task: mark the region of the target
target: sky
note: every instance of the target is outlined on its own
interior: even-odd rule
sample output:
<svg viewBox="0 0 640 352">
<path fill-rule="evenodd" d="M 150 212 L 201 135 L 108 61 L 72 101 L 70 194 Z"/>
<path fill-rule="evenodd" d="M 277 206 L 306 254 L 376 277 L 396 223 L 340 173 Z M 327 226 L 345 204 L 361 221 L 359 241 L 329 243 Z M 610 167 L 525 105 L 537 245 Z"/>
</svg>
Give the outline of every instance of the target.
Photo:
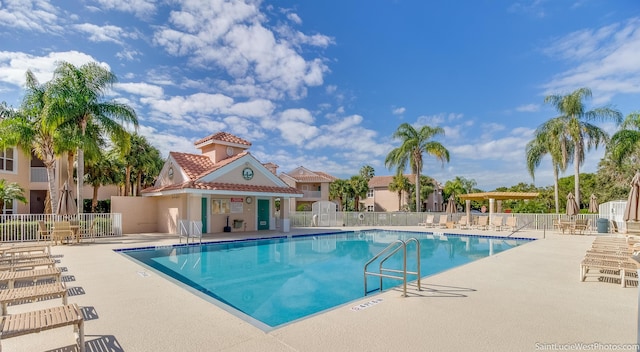
<svg viewBox="0 0 640 352">
<path fill-rule="evenodd" d="M 259 161 L 279 164 L 278 172 L 287 172 L 301 166 L 345 179 L 357 174 L 363 165 L 373 166 L 376 175 L 394 175 L 396 170 L 384 167 L 386 155 L 401 143 L 392 136 L 401 123 L 444 128 L 445 134 L 434 138 L 450 151 L 450 161 L 443 164 L 427 154 L 422 172 L 443 183 L 458 176 L 475 180 L 479 189 L 486 191 L 523 182 L 542 187 L 553 185 L 551 161 L 545 158 L 532 179 L 526 170 L 525 147 L 540 124 L 559 114 L 543 100 L 549 94 L 566 94 L 584 86 L 591 89 L 594 97 L 586 102 L 588 108 L 611 106 L 626 115 L 640 109 L 640 3 L 636 0 L 549 0 L 495 1 L 350 0 L 294 1 L 226 0 L 0 0 L 0 100 L 16 108 L 24 95 L 25 73 L 30 69 L 42 84 L 50 80 L 57 63 L 65 60 L 77 66 L 95 61 L 111 70 L 119 79 L 106 97 L 133 106 L 139 118 L 138 131 L 166 157 L 170 151 L 197 153 L 194 141 L 223 130 L 253 142 L 249 150 Z M 595 172 L 605 148 L 589 151 L 580 172 Z M 611 135 L 619 128 L 610 121 L 595 123 Z M 571 166 L 562 177 L 574 175 Z"/>
</svg>

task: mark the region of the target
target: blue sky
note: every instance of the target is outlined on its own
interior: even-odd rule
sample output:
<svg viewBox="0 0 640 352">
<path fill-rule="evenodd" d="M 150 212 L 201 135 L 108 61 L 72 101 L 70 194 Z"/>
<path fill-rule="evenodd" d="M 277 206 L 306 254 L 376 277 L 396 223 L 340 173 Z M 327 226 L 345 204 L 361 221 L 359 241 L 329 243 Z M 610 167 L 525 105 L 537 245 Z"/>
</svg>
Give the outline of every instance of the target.
<svg viewBox="0 0 640 352">
<path fill-rule="evenodd" d="M 319 1 L 201 0 L 0 0 L 0 100 L 17 107 L 24 92 L 25 72 L 30 68 L 42 83 L 51 79 L 56 62 L 63 60 L 79 65 L 93 60 L 109 67 L 120 79 L 108 97 L 131 104 L 139 115 L 139 131 L 167 157 L 169 151 L 196 152 L 193 141 L 222 130 L 252 141 L 251 153 L 263 162 L 274 162 L 282 173 L 303 166 L 347 179 L 366 164 L 373 166 L 378 176 L 394 174 L 383 165 L 387 153 L 399 144 L 390 137 L 401 123 L 443 127 L 447 134 L 438 139 L 451 152 L 451 161 L 443 166 L 432 157 L 427 157 L 423 172 L 443 183 L 457 175 L 476 180 L 479 188 L 486 190 L 533 181 L 526 171 L 524 150 L 536 127 L 557 113 L 543 102 L 545 95 L 567 93 L 584 86 L 594 91 L 588 106 L 612 105 L 626 115 L 640 107 L 640 6 L 636 0 L 514 1 L 323 0 Z M 536 186 L 552 185 L 551 163 L 546 160 L 536 172 Z M 589 152 L 582 170 L 595 173 L 603 149 Z M 612 134 L 618 128 L 610 123 L 598 124 Z"/>
</svg>

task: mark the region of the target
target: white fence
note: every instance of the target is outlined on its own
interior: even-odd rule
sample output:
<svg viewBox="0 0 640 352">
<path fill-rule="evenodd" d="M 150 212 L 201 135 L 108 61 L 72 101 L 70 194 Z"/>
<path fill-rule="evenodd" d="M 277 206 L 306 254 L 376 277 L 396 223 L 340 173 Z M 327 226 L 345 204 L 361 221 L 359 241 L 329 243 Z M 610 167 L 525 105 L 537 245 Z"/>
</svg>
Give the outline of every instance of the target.
<svg viewBox="0 0 640 352">
<path fill-rule="evenodd" d="M 119 213 L 84 213 L 70 216 L 64 216 L 49 214 L 22 214 L 0 215 L 0 242 L 22 242 L 37 241 L 39 237 L 39 221 L 44 221 L 45 225 L 49 229 L 55 221 L 70 221 L 76 223 L 79 227 L 79 233 L 83 239 L 120 236 L 122 235 L 122 215 Z"/>
<path fill-rule="evenodd" d="M 419 213 L 411 212 L 337 212 L 333 221 L 325 226 L 339 227 L 343 226 L 347 227 L 352 226 L 418 226 L 419 223 L 425 223 L 427 215 L 435 215 L 436 220 L 441 215 L 448 215 L 451 221 L 457 222 L 459 218 L 466 215 L 465 213 L 457 213 L 453 214 L 429 212 L 423 212 Z M 554 220 L 567 218 L 567 214 L 547 214 L 525 213 L 493 213 L 494 216 L 511 217 L 517 217 L 517 227 L 520 228 L 534 230 L 554 230 Z M 297 212 L 289 214 L 292 227 L 310 227 L 314 226 L 313 217 L 313 212 Z M 586 219 L 590 220 L 590 226 L 595 227 L 600 214 L 579 214 L 574 217 L 576 219 Z M 481 214 L 471 213 L 472 218 Z M 484 215 L 490 215 L 486 213 Z"/>
</svg>

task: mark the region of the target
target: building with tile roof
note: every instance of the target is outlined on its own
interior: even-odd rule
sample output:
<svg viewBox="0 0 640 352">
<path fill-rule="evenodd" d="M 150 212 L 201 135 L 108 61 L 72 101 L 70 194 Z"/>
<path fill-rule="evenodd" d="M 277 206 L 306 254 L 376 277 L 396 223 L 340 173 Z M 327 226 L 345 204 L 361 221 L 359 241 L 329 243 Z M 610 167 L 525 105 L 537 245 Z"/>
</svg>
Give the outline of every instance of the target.
<svg viewBox="0 0 640 352">
<path fill-rule="evenodd" d="M 276 175 L 278 165 L 271 163 L 262 164 L 247 150 L 252 144 L 241 138 L 225 132 L 219 132 L 194 142 L 195 146 L 201 150 L 201 154 L 171 152 L 164 165 L 154 186 L 140 192 L 144 197 L 151 198 L 161 217 L 168 217 L 167 222 L 159 221 L 158 232 L 178 233 L 181 220 L 201 224 L 203 233 L 267 230 L 276 228 L 277 223 L 282 225 L 283 231 L 288 231 L 288 215 L 289 203 L 293 200 L 304 196 L 302 192 L 290 186 Z M 282 206 L 280 210 L 276 209 L 276 199 Z"/>
<path fill-rule="evenodd" d="M 407 191 L 402 191 L 399 196 L 398 191 L 390 191 L 389 186 L 393 181 L 394 176 L 373 176 L 369 182 L 369 191 L 366 198 L 363 201 L 366 211 L 383 212 L 406 211 L 409 207 L 410 196 Z M 442 192 L 442 185 L 435 181 L 436 186 L 434 190 L 423 203 L 424 210 L 438 212 L 443 211 L 444 203 Z M 405 175 L 411 184 L 415 184 L 415 175 Z"/>
<path fill-rule="evenodd" d="M 329 185 L 338 178 L 320 171 L 312 171 L 302 166 L 300 166 L 289 172 L 279 174 L 279 178 L 291 187 L 302 193 L 302 197 L 294 199 L 290 204 L 290 211 L 303 210 L 311 211 L 311 205 L 316 202 L 329 200 Z"/>
</svg>

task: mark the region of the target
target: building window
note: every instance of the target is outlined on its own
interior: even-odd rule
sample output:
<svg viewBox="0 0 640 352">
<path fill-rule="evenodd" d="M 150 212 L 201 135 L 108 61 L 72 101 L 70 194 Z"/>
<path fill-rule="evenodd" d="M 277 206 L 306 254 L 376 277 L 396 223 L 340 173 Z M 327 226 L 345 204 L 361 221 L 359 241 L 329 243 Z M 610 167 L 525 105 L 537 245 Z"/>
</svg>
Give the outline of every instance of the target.
<svg viewBox="0 0 640 352">
<path fill-rule="evenodd" d="M 374 191 L 373 189 L 369 189 L 367 195 L 368 198 L 373 198 L 374 196 Z"/>
<path fill-rule="evenodd" d="M 6 201 L 4 205 L 3 211 L 2 214 L 4 215 L 13 214 L 15 213 L 14 208 L 14 201 Z"/>
<path fill-rule="evenodd" d="M 14 172 L 15 170 L 15 148 L 9 148 L 2 151 L 0 151 L 0 171 Z"/>
<path fill-rule="evenodd" d="M 367 208 L 367 212 L 373 212 L 374 210 L 374 206 L 372 205 L 368 205 Z"/>
</svg>

